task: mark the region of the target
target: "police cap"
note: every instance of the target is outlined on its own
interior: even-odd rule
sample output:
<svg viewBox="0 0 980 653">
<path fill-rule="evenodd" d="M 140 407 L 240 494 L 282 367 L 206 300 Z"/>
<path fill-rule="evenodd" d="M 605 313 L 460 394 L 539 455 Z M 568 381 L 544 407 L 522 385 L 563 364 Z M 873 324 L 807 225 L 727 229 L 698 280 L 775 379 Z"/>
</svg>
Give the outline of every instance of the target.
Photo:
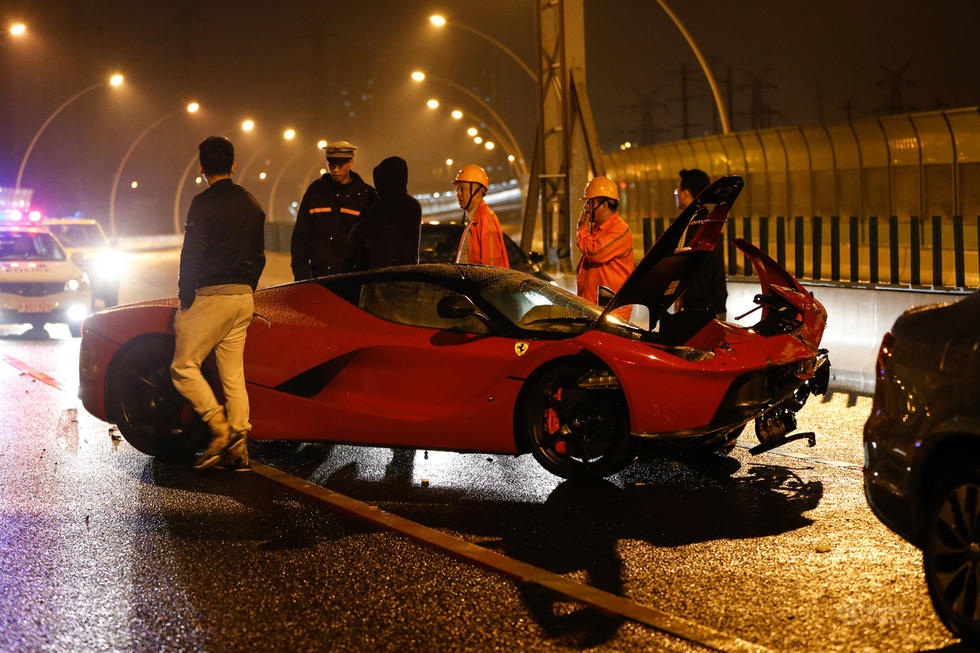
<svg viewBox="0 0 980 653">
<path fill-rule="evenodd" d="M 324 150 L 325 156 L 329 159 L 348 159 L 353 158 L 357 147 L 349 142 L 345 141 L 336 141 L 328 143 Z"/>
</svg>

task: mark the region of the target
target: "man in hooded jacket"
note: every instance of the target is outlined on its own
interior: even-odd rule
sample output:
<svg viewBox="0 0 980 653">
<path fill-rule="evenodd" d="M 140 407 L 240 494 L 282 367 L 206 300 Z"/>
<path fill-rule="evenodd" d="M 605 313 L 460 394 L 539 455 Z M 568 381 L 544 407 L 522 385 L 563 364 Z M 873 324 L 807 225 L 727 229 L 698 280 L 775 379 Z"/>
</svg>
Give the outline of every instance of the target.
<svg viewBox="0 0 980 653">
<path fill-rule="evenodd" d="M 368 269 L 399 265 L 418 264 L 421 226 L 421 208 L 419 202 L 407 192 L 408 169 L 406 161 L 397 155 L 382 160 L 373 170 L 373 179 L 379 198 L 368 210 L 366 215 L 350 232 L 350 241 L 355 248 L 366 247 L 369 253 Z"/>
<path fill-rule="evenodd" d="M 291 240 L 291 265 L 295 281 L 362 269 L 365 263 L 363 251 L 354 248 L 348 239 L 351 229 L 361 220 L 364 213 L 377 199 L 376 191 L 351 169 L 356 147 L 345 141 L 330 143 L 324 150 L 329 171 L 311 184 L 302 198 Z"/>
</svg>

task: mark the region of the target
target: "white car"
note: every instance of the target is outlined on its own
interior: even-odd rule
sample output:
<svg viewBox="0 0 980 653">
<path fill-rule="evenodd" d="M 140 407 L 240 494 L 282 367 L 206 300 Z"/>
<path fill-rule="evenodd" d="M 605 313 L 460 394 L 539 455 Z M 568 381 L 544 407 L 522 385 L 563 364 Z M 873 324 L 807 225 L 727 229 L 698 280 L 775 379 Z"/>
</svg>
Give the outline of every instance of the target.
<svg viewBox="0 0 980 653">
<path fill-rule="evenodd" d="M 81 336 L 82 322 L 91 310 L 91 290 L 88 275 L 74 262 L 47 228 L 31 226 L 0 225 L 0 322 L 11 324 L 30 323 L 36 328 L 43 328 L 46 323 L 66 323 L 73 337 Z"/>
<path fill-rule="evenodd" d="M 94 219 L 66 217 L 68 218 L 44 218 L 43 225 L 55 236 L 71 258 L 89 275 L 92 286 L 92 301 L 101 301 L 106 309 L 118 303 L 120 280 L 125 268 L 125 260 L 116 247 L 110 244 L 98 222 Z"/>
</svg>

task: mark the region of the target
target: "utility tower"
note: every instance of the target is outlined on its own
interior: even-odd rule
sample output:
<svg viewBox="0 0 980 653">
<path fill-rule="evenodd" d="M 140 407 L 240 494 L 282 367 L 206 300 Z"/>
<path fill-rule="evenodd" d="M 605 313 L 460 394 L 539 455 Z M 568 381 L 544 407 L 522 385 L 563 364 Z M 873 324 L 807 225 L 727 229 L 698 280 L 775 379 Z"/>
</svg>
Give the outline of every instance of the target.
<svg viewBox="0 0 980 653">
<path fill-rule="evenodd" d="M 586 92 L 585 73 L 584 0 L 536 0 L 538 108 L 538 128 L 525 204 L 521 246 L 528 252 L 532 245 L 539 207 L 547 268 L 568 271 L 572 270 L 572 224 L 571 200 L 585 184 L 590 175 L 603 175 L 603 167 L 592 113 Z"/>
</svg>

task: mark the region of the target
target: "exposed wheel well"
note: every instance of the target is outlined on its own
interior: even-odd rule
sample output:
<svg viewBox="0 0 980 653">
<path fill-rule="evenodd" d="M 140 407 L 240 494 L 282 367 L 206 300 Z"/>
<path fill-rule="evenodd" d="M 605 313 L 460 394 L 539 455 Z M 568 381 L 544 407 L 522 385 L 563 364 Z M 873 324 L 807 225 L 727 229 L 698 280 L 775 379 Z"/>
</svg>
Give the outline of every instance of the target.
<svg viewBox="0 0 980 653">
<path fill-rule="evenodd" d="M 566 364 L 580 365 L 583 371 L 599 366 L 606 369 L 610 369 L 608 365 L 592 352 L 583 351 L 575 355 L 559 357 L 542 364 L 529 375 L 523 385 L 518 395 L 513 416 L 513 427 L 516 449 L 518 453 L 528 453 L 531 449 L 530 439 L 525 429 L 525 422 L 522 418 L 523 408 L 527 393 L 537 379 L 556 367 Z"/>
</svg>

